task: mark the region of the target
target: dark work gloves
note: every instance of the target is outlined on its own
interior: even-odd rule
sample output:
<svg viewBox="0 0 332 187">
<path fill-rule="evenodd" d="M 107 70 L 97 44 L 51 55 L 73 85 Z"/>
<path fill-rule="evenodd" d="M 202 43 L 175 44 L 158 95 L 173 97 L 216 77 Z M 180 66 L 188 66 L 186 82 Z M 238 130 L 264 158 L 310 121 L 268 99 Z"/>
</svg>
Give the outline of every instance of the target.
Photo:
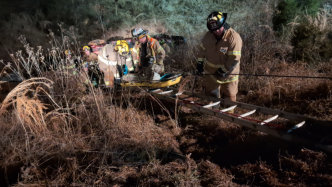
<svg viewBox="0 0 332 187">
<path fill-rule="evenodd" d="M 224 70 L 222 68 L 218 68 L 216 72 L 217 73 L 215 73 L 218 78 L 222 79 L 226 78 L 229 74 L 229 72 L 222 71 Z"/>
</svg>

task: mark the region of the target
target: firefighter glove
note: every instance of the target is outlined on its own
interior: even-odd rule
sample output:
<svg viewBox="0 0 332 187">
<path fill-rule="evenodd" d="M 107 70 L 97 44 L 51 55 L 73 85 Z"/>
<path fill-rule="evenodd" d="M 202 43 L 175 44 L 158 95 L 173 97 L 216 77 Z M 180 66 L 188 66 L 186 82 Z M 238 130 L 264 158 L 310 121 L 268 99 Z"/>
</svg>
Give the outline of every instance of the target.
<svg viewBox="0 0 332 187">
<path fill-rule="evenodd" d="M 218 78 L 226 78 L 229 74 L 229 72 L 225 72 L 222 68 L 218 68 L 216 72 L 217 73 L 215 73 Z"/>
</svg>

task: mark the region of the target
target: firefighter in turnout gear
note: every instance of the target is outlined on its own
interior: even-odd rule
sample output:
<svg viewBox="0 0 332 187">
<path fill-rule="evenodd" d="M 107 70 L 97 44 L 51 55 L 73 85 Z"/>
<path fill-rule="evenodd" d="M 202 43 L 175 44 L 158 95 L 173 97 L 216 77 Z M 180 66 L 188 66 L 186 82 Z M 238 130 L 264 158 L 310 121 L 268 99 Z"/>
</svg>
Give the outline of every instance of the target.
<svg viewBox="0 0 332 187">
<path fill-rule="evenodd" d="M 70 74 L 75 75 L 77 74 L 78 64 L 78 60 L 74 58 L 73 59 L 72 52 L 69 50 L 65 50 L 65 55 L 66 57 L 65 64 L 67 64 L 63 66 L 63 69 L 67 70 Z"/>
<path fill-rule="evenodd" d="M 165 58 L 165 51 L 157 40 L 148 35 L 148 31 L 141 28 L 136 28 L 131 30 L 131 34 L 136 41 L 134 47 L 132 51 L 132 55 L 134 66 L 138 68 L 134 70 L 137 71 L 140 79 L 143 80 L 160 80 L 160 76 L 164 73 L 164 66 L 163 62 Z"/>
<path fill-rule="evenodd" d="M 119 40 L 114 43 L 111 43 L 104 46 L 101 50 L 98 56 L 98 62 L 100 70 L 104 73 L 104 78 L 105 86 L 108 87 L 113 87 L 114 85 L 114 81 L 119 81 L 121 80 L 130 81 L 136 78 L 131 76 L 130 72 L 134 72 L 135 68 L 132 61 L 130 50 L 130 48 L 127 41 L 125 40 Z"/>
<path fill-rule="evenodd" d="M 96 61 L 97 59 L 97 57 L 102 48 L 106 45 L 106 41 L 105 40 L 97 39 L 96 40 L 90 41 L 87 46 L 84 46 L 83 49 L 85 56 L 86 60 L 89 61 Z"/>
<path fill-rule="evenodd" d="M 87 46 L 84 46 L 83 49 L 84 55 L 83 59 L 84 61 L 83 68 L 84 70 L 87 74 L 90 80 L 95 87 L 97 87 L 101 82 L 101 77 L 102 77 L 101 73 L 99 69 L 98 62 L 98 55 L 102 48 L 106 45 L 106 41 L 105 40 L 97 39 L 96 40 L 90 41 Z"/>
<path fill-rule="evenodd" d="M 236 101 L 236 97 L 238 90 L 238 82 L 239 76 L 234 74 L 239 74 L 240 70 L 240 63 L 242 44 L 242 40 L 239 34 L 226 23 L 227 13 L 224 13 L 215 11 L 210 14 L 207 19 L 207 26 L 209 31 L 205 34 L 201 42 L 197 56 L 197 72 L 201 75 L 204 71 L 204 89 L 206 94 L 212 96 L 220 98 L 221 96 L 226 100 Z"/>
</svg>

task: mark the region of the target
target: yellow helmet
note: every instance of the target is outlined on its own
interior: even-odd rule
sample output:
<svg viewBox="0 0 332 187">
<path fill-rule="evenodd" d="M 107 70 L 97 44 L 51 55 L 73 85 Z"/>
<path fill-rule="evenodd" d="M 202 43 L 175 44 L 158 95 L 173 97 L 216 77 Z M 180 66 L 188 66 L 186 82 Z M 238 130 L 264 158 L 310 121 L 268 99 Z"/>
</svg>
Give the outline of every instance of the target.
<svg viewBox="0 0 332 187">
<path fill-rule="evenodd" d="M 66 56 L 71 55 L 71 51 L 69 50 L 65 50 L 65 54 Z"/>
<path fill-rule="evenodd" d="M 129 52 L 129 46 L 126 40 L 117 40 L 116 45 L 114 49 L 116 51 L 121 55 L 127 55 Z"/>
<path fill-rule="evenodd" d="M 90 51 L 90 47 L 88 46 L 84 46 L 83 49 L 83 51 L 87 51 L 85 50 Z"/>
<path fill-rule="evenodd" d="M 213 12 L 208 16 L 207 21 L 207 26 L 210 31 L 214 31 L 217 30 L 223 26 L 226 22 L 227 17 L 227 13 L 224 13 L 215 11 Z"/>
</svg>

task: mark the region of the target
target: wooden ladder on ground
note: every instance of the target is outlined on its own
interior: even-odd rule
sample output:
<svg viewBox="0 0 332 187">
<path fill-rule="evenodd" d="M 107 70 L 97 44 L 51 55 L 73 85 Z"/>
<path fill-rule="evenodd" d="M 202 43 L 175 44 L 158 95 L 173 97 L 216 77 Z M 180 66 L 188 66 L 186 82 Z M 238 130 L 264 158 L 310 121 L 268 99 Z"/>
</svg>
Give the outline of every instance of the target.
<svg viewBox="0 0 332 187">
<path fill-rule="evenodd" d="M 185 91 L 179 92 L 175 89 L 168 88 L 166 89 L 155 89 L 148 92 L 160 99 L 164 99 L 172 102 L 176 102 L 180 105 L 185 106 L 200 113 L 214 116 L 224 120 L 229 121 L 254 130 L 263 132 L 281 139 L 305 145 L 313 146 L 332 153 L 332 121 L 319 120 L 305 116 L 274 109 L 238 102 L 226 101 L 211 97 L 204 97 Z M 220 110 L 220 106 L 226 106 L 221 109 Z"/>
</svg>

